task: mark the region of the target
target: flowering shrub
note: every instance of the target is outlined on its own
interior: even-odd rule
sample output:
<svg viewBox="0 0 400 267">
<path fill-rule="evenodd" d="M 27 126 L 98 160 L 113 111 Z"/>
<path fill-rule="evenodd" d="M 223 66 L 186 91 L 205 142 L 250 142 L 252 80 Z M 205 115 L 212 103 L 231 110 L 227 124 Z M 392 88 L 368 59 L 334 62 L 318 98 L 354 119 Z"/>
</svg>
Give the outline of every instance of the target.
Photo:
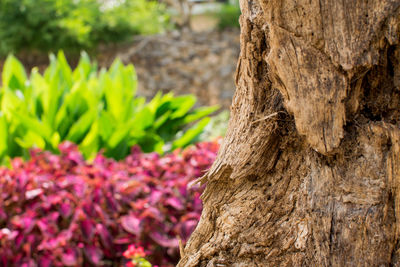
<svg viewBox="0 0 400 267">
<path fill-rule="evenodd" d="M 31 160 L 24 162 L 18 158 L 12 160 L 12 169 L 0 168 L 0 266 L 119 266 L 124 263 L 123 254 L 129 244 L 135 244 L 142 247 L 149 252 L 147 259 L 152 263 L 161 266 L 174 266 L 179 258 L 178 240 L 186 241 L 198 222 L 202 208 L 200 199 L 201 187 L 187 189 L 188 183 L 195 178 L 201 176 L 214 160 L 219 146 L 217 142 L 202 143 L 181 152 L 177 151 L 162 157 L 155 153 L 143 154 L 137 146 L 133 148 L 131 154 L 123 160 L 118 162 L 99 154 L 92 163 L 86 162 L 76 146 L 67 142 L 59 145 L 60 155 L 35 150 L 31 151 Z"/>
<path fill-rule="evenodd" d="M 129 245 L 128 249 L 123 253 L 123 256 L 128 259 L 131 260 L 127 263 L 126 267 L 152 267 L 152 265 L 145 259 L 144 258 L 146 255 L 143 248 L 141 247 L 136 248 L 135 245 Z"/>
</svg>

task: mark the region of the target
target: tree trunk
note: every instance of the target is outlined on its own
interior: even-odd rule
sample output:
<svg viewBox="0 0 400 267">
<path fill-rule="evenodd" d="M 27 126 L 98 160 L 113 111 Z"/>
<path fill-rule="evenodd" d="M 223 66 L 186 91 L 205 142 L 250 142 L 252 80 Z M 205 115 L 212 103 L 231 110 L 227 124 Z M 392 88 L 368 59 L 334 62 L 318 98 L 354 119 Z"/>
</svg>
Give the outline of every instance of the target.
<svg viewBox="0 0 400 267">
<path fill-rule="evenodd" d="M 199 182 L 208 183 L 203 195 L 204 209 L 200 222 L 182 252 L 180 266 L 400 266 L 400 129 L 400 0 L 394 0 L 296 0 L 241 0 L 241 53 L 237 68 L 237 90 L 232 104 L 229 128 L 218 157 L 212 168 Z"/>
</svg>

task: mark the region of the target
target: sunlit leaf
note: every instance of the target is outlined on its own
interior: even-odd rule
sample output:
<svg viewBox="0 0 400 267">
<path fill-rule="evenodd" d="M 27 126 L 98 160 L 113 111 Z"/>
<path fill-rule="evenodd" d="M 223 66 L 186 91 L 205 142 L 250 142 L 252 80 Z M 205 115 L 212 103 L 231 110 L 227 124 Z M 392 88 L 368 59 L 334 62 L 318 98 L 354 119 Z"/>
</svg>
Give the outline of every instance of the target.
<svg viewBox="0 0 400 267">
<path fill-rule="evenodd" d="M 210 122 L 210 118 L 205 118 L 201 120 L 201 121 L 191 128 L 184 133 L 183 136 L 173 142 L 172 146 L 172 150 L 173 149 L 180 147 L 184 147 L 191 143 L 202 131 L 206 125 Z"/>
<path fill-rule="evenodd" d="M 27 79 L 27 76 L 24 68 L 22 64 L 12 55 L 11 55 L 9 56 L 8 56 L 4 64 L 3 70 L 2 73 L 2 78 L 3 86 L 7 87 L 10 89 L 15 90 L 17 89 L 24 90 Z"/>
</svg>

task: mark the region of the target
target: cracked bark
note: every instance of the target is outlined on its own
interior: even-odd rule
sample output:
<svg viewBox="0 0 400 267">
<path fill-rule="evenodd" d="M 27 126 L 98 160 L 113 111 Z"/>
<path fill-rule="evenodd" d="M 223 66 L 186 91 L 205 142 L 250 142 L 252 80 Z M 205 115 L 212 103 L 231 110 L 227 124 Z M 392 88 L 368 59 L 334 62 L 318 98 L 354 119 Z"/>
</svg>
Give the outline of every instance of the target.
<svg viewBox="0 0 400 267">
<path fill-rule="evenodd" d="M 400 0 L 348 1 L 324 0 L 241 0 L 241 52 L 237 69 L 237 90 L 232 103 L 229 128 L 218 157 L 212 168 L 199 182 L 208 183 L 203 195 L 204 209 L 200 222 L 182 252 L 182 257 L 179 266 L 400 266 L 400 129 Z"/>
</svg>

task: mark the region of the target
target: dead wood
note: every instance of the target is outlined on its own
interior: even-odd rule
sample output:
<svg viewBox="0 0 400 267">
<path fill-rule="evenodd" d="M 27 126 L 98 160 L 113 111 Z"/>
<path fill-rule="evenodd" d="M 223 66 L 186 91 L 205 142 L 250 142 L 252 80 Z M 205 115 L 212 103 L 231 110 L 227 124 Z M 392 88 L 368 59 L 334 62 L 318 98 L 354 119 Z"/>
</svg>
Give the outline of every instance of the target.
<svg viewBox="0 0 400 267">
<path fill-rule="evenodd" d="M 241 51 L 237 68 L 237 90 L 233 100 L 228 132 L 215 163 L 202 181 L 208 183 L 203 195 L 204 207 L 201 219 L 185 248 L 179 266 L 400 266 L 399 238 L 400 234 L 400 80 L 400 0 L 351 0 L 347 1 L 327 0 L 242 0 L 241 5 Z"/>
</svg>

